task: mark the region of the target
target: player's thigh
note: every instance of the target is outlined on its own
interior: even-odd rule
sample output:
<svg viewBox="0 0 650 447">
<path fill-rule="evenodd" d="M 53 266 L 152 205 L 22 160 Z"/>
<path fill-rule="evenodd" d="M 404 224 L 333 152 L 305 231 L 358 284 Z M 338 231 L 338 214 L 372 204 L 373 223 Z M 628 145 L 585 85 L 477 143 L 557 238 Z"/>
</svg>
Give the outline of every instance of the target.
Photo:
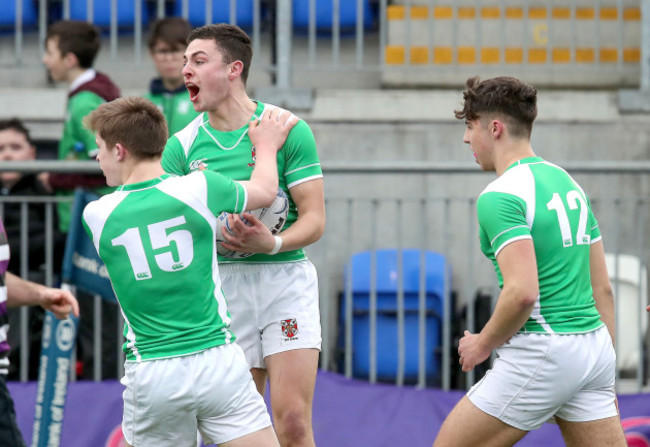
<svg viewBox="0 0 650 447">
<path fill-rule="evenodd" d="M 444 421 L 433 445 L 435 447 L 504 447 L 513 445 L 525 436 L 527 432 L 513 427 L 482 411 L 473 404 L 467 397 L 463 397 L 456 405 Z"/>
<path fill-rule="evenodd" d="M 219 444 L 220 447 L 279 447 L 279 443 L 276 435 L 272 427 L 268 427 L 237 439 Z"/>
<path fill-rule="evenodd" d="M 271 422 L 266 405 L 261 395 L 257 391 L 241 348 L 235 344 L 229 344 L 205 351 L 200 364 L 197 363 L 196 373 L 193 379 L 198 410 L 198 428 L 204 441 L 220 445 L 233 440 L 239 439 L 271 426 Z"/>
<path fill-rule="evenodd" d="M 607 330 L 604 326 L 597 330 L 583 334 L 560 338 L 563 344 L 562 351 L 568 354 L 563 363 L 578 363 L 584 366 L 585 370 L 577 383 L 578 388 L 574 394 L 568 398 L 556 412 L 555 416 L 565 421 L 576 422 L 585 422 L 601 420 L 612 417 L 618 417 L 618 409 L 616 405 L 615 379 L 616 363 L 616 357 L 611 339 Z M 570 339 L 575 339 L 574 343 Z"/>
<path fill-rule="evenodd" d="M 262 344 L 264 358 L 282 352 L 299 349 L 315 349 L 320 350 L 322 343 L 319 307 L 318 281 L 316 271 L 312 263 L 308 261 L 263 266 L 264 294 L 258 302 L 260 310 L 260 324 L 262 328 Z"/>
<path fill-rule="evenodd" d="M 275 416 L 290 409 L 302 412 L 306 415 L 310 415 L 318 366 L 319 351 L 315 349 L 298 349 L 279 353 L 266 357 L 267 370 L 269 375 L 271 394 L 271 406 Z"/>
<path fill-rule="evenodd" d="M 618 416 L 591 421 L 583 422 L 572 422 L 556 417 L 556 419 L 561 431 L 567 447 L 582 447 L 586 446 L 593 447 L 623 447 L 627 446 L 621 424 Z"/>
<path fill-rule="evenodd" d="M 244 351 L 247 362 L 251 368 L 264 368 L 264 363 L 262 350 L 261 333 L 262 329 L 259 323 L 260 309 L 257 304 L 257 298 L 261 281 L 260 276 L 262 272 L 258 269 L 256 264 L 248 265 L 241 263 L 219 265 L 222 286 L 228 305 L 228 310 L 231 317 L 230 328 L 235 335 L 237 343 Z"/>
<path fill-rule="evenodd" d="M 125 439 L 130 445 L 154 445 L 162 447 L 187 447 L 195 445 L 187 440 L 193 437 L 196 432 L 196 415 L 193 403 L 193 381 L 187 379 L 191 374 L 191 356 L 187 356 L 133 363 L 129 362 L 125 364 L 125 375 L 120 382 L 126 387 L 123 393 L 124 410 L 122 428 Z"/>
<path fill-rule="evenodd" d="M 266 389 L 266 383 L 268 376 L 266 369 L 258 368 L 251 368 L 251 373 L 257 389 L 260 395 L 264 396 Z"/>
</svg>

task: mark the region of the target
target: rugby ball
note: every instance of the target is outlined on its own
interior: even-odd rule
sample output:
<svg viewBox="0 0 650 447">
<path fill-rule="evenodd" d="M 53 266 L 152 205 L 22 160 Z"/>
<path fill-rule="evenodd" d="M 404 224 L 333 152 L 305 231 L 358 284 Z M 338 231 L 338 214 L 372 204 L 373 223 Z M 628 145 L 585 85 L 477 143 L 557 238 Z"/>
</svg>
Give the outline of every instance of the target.
<svg viewBox="0 0 650 447">
<path fill-rule="evenodd" d="M 289 207 L 289 201 L 285 192 L 279 188 L 274 201 L 270 207 L 260 208 L 246 213 L 252 214 L 264 224 L 270 231 L 274 235 L 280 232 L 284 226 L 287 218 Z M 254 255 L 251 253 L 242 253 L 226 249 L 221 245 L 224 240 L 222 230 L 224 228 L 232 234 L 228 221 L 229 213 L 223 212 L 217 217 L 216 233 L 217 253 L 222 256 L 234 259 L 241 259 Z M 241 219 L 246 223 L 246 219 Z"/>
</svg>

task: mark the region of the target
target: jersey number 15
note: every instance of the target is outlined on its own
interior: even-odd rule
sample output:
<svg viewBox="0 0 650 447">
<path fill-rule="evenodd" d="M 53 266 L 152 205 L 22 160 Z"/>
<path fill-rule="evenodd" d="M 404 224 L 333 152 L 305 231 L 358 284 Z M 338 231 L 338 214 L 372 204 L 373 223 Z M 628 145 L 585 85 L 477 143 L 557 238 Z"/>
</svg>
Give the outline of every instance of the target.
<svg viewBox="0 0 650 447">
<path fill-rule="evenodd" d="M 174 218 L 148 225 L 147 230 L 153 250 L 168 249 L 163 252 L 154 255 L 155 262 L 160 269 L 167 272 L 174 272 L 187 268 L 192 261 L 194 256 L 192 235 L 189 230 L 177 229 L 168 233 L 168 230 L 186 223 L 184 216 Z M 126 250 L 136 280 L 142 280 L 151 279 L 152 274 L 140 233 L 137 227 L 127 229 L 123 234 L 112 240 L 112 246 L 123 246 Z M 178 260 L 174 260 L 172 242 L 175 243 Z"/>
</svg>

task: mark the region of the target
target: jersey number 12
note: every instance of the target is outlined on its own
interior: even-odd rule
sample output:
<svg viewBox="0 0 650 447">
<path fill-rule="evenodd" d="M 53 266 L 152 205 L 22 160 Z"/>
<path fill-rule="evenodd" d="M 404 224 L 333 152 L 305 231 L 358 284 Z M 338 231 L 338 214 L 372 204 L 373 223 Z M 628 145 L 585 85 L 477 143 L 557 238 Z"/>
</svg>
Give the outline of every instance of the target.
<svg viewBox="0 0 650 447">
<path fill-rule="evenodd" d="M 586 235 L 586 231 L 588 212 L 588 208 L 584 199 L 577 190 L 571 190 L 566 195 L 566 201 L 570 210 L 580 209 L 580 213 L 576 235 L 576 240 L 578 245 L 586 245 L 590 244 L 590 235 Z M 563 244 L 565 248 L 573 245 L 573 238 L 571 230 L 569 218 L 564 204 L 558 193 L 554 193 L 551 200 L 547 204 L 547 209 L 555 211 L 557 216 Z"/>
</svg>

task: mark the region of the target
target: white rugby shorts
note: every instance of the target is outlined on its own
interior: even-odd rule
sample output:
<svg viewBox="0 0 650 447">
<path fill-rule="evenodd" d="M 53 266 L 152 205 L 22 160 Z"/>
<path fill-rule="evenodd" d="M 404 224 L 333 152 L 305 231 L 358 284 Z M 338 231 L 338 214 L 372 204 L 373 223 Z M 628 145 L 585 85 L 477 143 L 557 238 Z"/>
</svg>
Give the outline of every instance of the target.
<svg viewBox="0 0 650 447">
<path fill-rule="evenodd" d="M 299 262 L 258 264 L 236 263 L 220 264 L 219 268 L 222 285 L 232 320 L 230 327 L 236 337 L 237 342 L 244 350 L 247 362 L 251 368 L 265 368 L 264 358 L 273 354 L 298 349 L 321 349 L 321 333 L 318 285 L 316 269 L 309 260 Z"/>
<path fill-rule="evenodd" d="M 122 427 L 125 440 L 132 446 L 182 447 L 195 447 L 197 440 L 197 428 L 205 442 L 220 444 L 255 432 L 270 426 L 271 422 L 264 400 L 257 391 L 241 348 L 235 344 L 227 344 L 185 356 L 150 361 L 125 363 L 125 375 L 120 382 L 127 387 L 123 393 L 124 411 Z"/>
<path fill-rule="evenodd" d="M 597 330 L 582 334 L 518 334 L 496 351 L 498 355 L 492 367 L 481 380 L 466 393 L 470 401 L 481 410 L 516 428 L 527 431 L 537 429 L 554 416 L 573 422 L 598 420 L 618 415 L 615 403 L 615 372 L 616 358 L 611 338 L 605 325 Z"/>
</svg>

